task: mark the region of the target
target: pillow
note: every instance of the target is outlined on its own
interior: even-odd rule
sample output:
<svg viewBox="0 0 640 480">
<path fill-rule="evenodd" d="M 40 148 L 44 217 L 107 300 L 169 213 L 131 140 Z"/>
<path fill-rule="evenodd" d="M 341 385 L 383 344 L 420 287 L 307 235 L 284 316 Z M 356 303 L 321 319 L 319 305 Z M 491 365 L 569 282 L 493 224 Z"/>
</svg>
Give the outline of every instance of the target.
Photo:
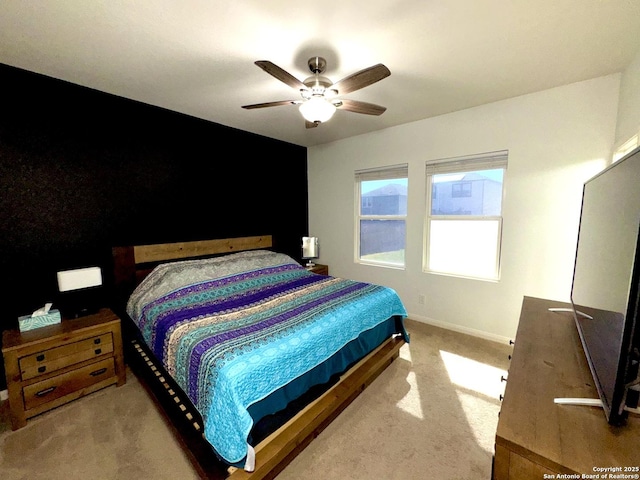
<svg viewBox="0 0 640 480">
<path fill-rule="evenodd" d="M 127 304 L 127 312 L 132 319 L 138 319 L 144 306 L 158 298 L 183 287 L 244 272 L 275 266 L 291 264 L 303 268 L 300 264 L 287 255 L 266 250 L 252 250 L 212 258 L 189 260 L 160 264 L 141 282 L 131 295 Z"/>
</svg>

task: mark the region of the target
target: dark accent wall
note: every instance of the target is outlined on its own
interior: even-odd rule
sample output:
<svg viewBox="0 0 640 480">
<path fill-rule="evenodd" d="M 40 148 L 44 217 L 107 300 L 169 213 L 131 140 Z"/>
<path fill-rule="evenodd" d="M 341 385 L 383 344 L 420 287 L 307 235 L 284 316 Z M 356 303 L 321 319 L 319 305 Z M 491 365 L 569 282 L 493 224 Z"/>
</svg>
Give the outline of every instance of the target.
<svg viewBox="0 0 640 480">
<path fill-rule="evenodd" d="M 29 313 L 49 301 L 55 301 L 57 292 L 56 270 L 99 265 L 108 278 L 112 246 L 273 234 L 275 249 L 299 258 L 301 237 L 308 234 L 307 181 L 307 153 L 304 147 L 281 142 L 0 64 L 0 256 L 0 273 L 3 277 L 1 329 L 17 327 L 17 316 Z M 0 390 L 4 385 L 4 375 L 1 371 Z"/>
</svg>

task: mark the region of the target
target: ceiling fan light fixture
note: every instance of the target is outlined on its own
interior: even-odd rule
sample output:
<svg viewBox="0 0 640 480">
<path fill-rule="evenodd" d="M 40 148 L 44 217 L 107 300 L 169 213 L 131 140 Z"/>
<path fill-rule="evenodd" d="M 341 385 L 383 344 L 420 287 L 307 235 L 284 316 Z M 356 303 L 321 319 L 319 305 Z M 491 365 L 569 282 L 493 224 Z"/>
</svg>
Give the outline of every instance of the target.
<svg viewBox="0 0 640 480">
<path fill-rule="evenodd" d="M 335 106 L 321 97 L 312 97 L 312 98 L 301 104 L 299 108 L 300 112 L 306 121 L 313 123 L 320 123 L 328 121 L 333 115 L 336 109 Z"/>
<path fill-rule="evenodd" d="M 311 57 L 308 62 L 309 70 L 313 75 L 302 81 L 266 59 L 253 62 L 272 76 L 300 93 L 302 100 L 282 100 L 241 106 L 245 109 L 257 109 L 285 105 L 299 105 L 300 114 L 304 117 L 306 128 L 312 128 L 331 119 L 337 108 L 349 112 L 371 115 L 381 115 L 387 108 L 358 100 L 342 99 L 338 97 L 358 90 L 373 84 L 385 78 L 391 74 L 388 68 L 382 64 L 373 65 L 343 78 L 335 83 L 322 75 L 326 68 L 326 60 L 321 57 Z"/>
<path fill-rule="evenodd" d="M 329 99 L 334 98 L 338 95 L 338 91 L 334 89 L 328 88 L 326 88 L 324 92 L 324 97 Z"/>
</svg>

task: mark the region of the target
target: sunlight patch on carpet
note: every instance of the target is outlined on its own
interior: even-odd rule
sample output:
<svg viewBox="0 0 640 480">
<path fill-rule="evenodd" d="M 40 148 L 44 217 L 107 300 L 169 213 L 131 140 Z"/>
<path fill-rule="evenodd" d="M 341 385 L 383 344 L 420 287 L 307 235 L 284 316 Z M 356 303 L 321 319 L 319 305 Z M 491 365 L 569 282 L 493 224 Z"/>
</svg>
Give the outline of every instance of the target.
<svg viewBox="0 0 640 480">
<path fill-rule="evenodd" d="M 493 402 L 469 393 L 458 391 L 457 396 L 476 444 L 486 452 L 493 453 L 495 441 L 495 432 L 497 427 L 498 417 L 497 413 L 499 408 Z"/>
<path fill-rule="evenodd" d="M 504 384 L 501 380 L 502 375 L 506 377 L 506 370 L 489 365 L 452 353 L 440 350 L 440 354 L 452 384 L 457 385 L 456 392 L 457 396 L 476 444 L 486 452 L 493 453 L 495 437 L 493 433 L 497 425 L 499 407 L 498 403 L 500 395 L 504 393 Z"/>
<path fill-rule="evenodd" d="M 462 356 L 445 351 L 440 350 L 440 354 L 450 379 L 452 383 L 461 387 L 487 396 L 496 399 L 503 393 L 504 387 L 504 382 L 499 381 L 502 375 L 506 376 L 506 371 Z"/>
<path fill-rule="evenodd" d="M 418 388 L 417 378 L 415 372 L 412 371 L 407 374 L 406 380 L 410 387 L 406 395 L 397 402 L 396 406 L 406 412 L 418 419 L 423 420 L 424 416 L 421 404 L 421 400 Z"/>
<path fill-rule="evenodd" d="M 405 343 L 400 349 L 399 352 L 399 357 L 410 362 L 412 361 L 411 352 L 408 344 Z"/>
</svg>

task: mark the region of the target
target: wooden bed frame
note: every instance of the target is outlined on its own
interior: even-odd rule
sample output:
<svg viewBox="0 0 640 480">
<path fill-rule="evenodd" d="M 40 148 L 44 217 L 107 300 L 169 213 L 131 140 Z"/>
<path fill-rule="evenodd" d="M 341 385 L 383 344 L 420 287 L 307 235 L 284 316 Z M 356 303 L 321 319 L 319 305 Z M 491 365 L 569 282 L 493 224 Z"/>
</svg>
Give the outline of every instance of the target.
<svg viewBox="0 0 640 480">
<path fill-rule="evenodd" d="M 201 477 L 213 480 L 223 479 L 232 480 L 247 479 L 251 480 L 272 479 L 279 473 L 381 373 L 399 356 L 399 350 L 405 342 L 401 335 L 393 336 L 342 375 L 336 384 L 301 410 L 281 427 L 256 446 L 256 469 L 251 473 L 225 465 L 217 459 L 203 435 L 202 419 L 181 389 L 156 360 L 137 334 L 137 330 L 125 311 L 126 300 L 135 287 L 157 264 L 174 260 L 211 256 L 255 249 L 269 249 L 273 246 L 271 235 L 261 236 L 113 248 L 114 274 L 114 309 L 123 320 L 123 330 L 126 362 L 142 380 L 142 384 L 149 390 L 184 449 Z"/>
</svg>

